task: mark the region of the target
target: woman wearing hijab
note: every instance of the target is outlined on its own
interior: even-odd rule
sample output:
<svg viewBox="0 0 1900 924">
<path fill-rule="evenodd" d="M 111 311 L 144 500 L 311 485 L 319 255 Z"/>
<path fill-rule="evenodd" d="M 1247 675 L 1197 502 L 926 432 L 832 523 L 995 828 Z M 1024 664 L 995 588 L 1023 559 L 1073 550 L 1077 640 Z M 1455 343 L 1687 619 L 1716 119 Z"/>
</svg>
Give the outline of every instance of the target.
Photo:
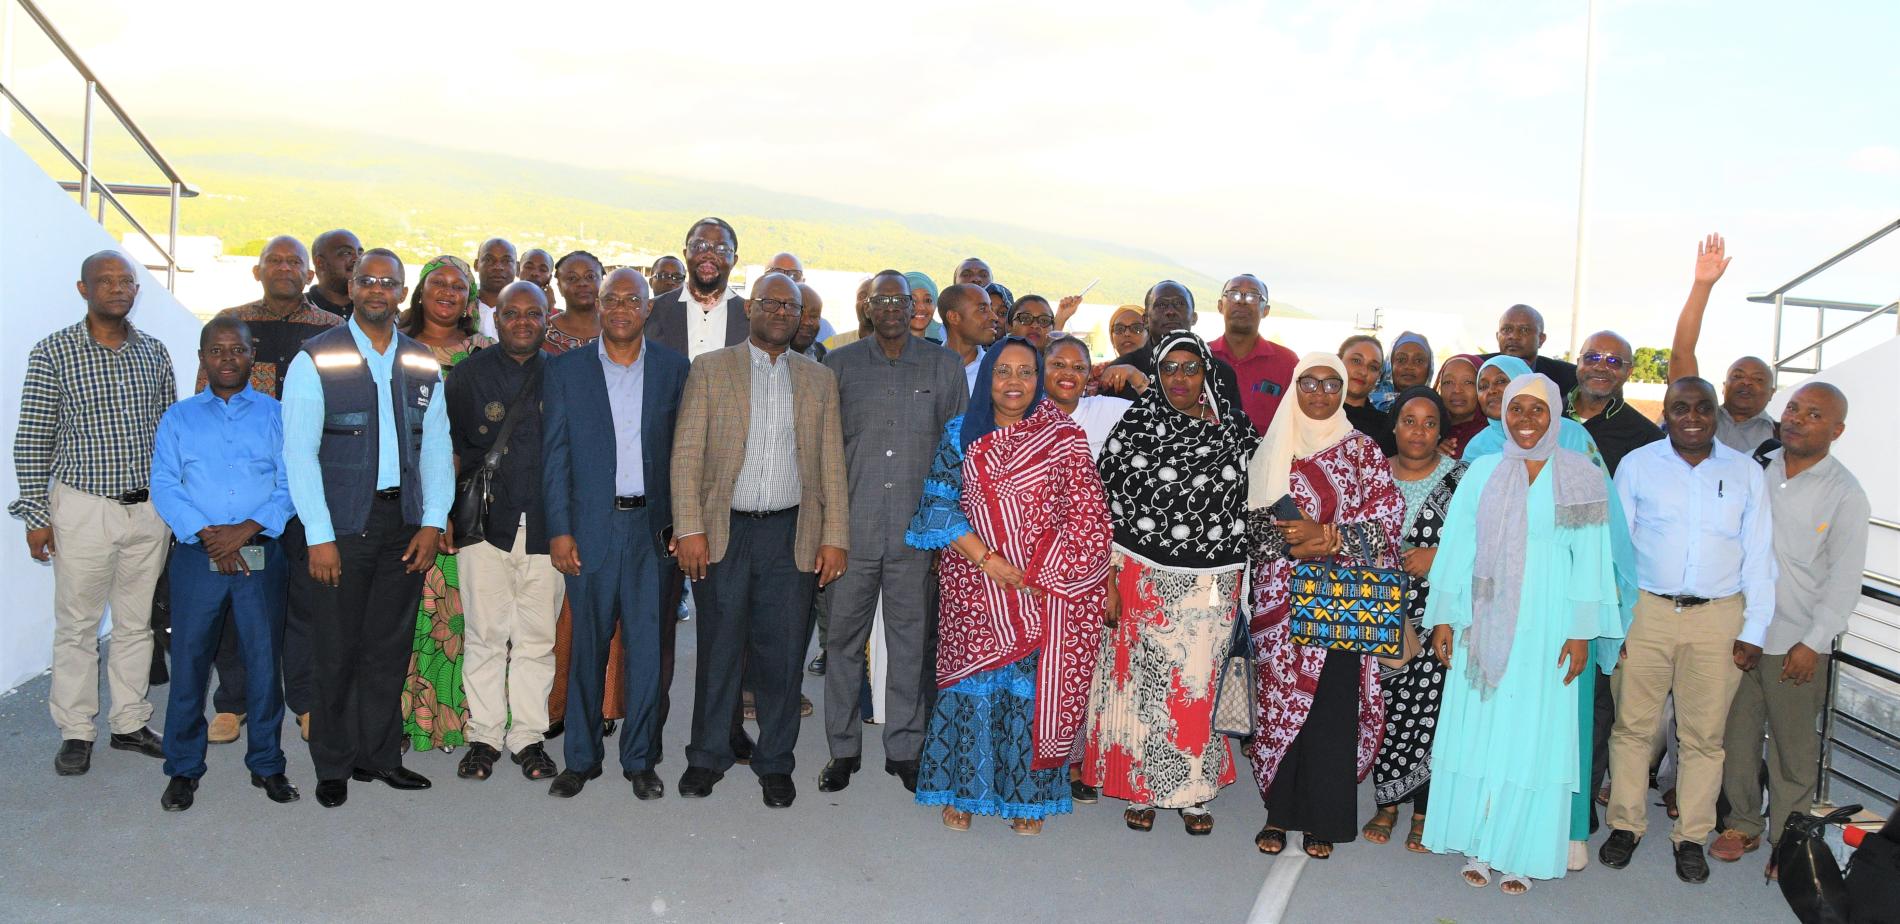
<svg viewBox="0 0 1900 924">
<path fill-rule="evenodd" d="M 1432 350 L 1427 339 L 1416 333 L 1408 331 L 1403 333 L 1394 341 L 1390 354 L 1390 381 L 1395 393 L 1402 393 L 1408 389 L 1429 385 L 1434 369 Z M 1390 406 L 1397 407 L 1396 399 Z"/>
<path fill-rule="evenodd" d="M 1435 384 L 1437 392 L 1445 404 L 1447 416 L 1442 427 L 1444 444 L 1442 450 L 1455 458 L 1462 458 L 1466 447 L 1471 439 L 1485 430 L 1488 424 L 1476 387 L 1478 371 L 1484 360 L 1473 354 L 1458 354 L 1446 360 L 1439 370 Z"/>
<path fill-rule="evenodd" d="M 463 618 L 456 561 L 451 549 L 443 549 L 425 577 L 408 672 L 401 703 L 408 746 L 417 751 L 438 748 L 448 752 L 465 744 L 467 709 L 462 679 L 463 657 Z M 474 352 L 495 342 L 477 331 L 476 308 L 478 291 L 477 278 L 466 262 L 452 255 L 441 255 L 423 265 L 409 305 L 398 323 L 403 332 L 428 346 L 445 373 Z"/>
<path fill-rule="evenodd" d="M 1038 835 L 1046 817 L 1072 810 L 1066 768 L 1084 712 L 1104 614 L 1111 533 L 1101 485 L 1082 429 L 1044 397 L 1042 356 L 1019 338 L 1005 338 L 987 350 L 968 410 L 947 425 L 905 541 L 917 549 L 948 549 L 940 558 L 941 606 L 937 663 L 938 699 L 923 746 L 916 793 L 918 804 L 941 806 L 944 825 L 967 831 L 972 813 L 1003 816 L 1017 834 Z"/>
<path fill-rule="evenodd" d="M 1415 852 L 1425 852 L 1422 842 L 1431 773 L 1431 751 L 1444 676 L 1442 665 L 1431 655 L 1423 618 L 1430 590 L 1428 575 L 1436 554 L 1449 505 L 1467 465 L 1439 452 L 1446 410 L 1436 391 L 1414 384 L 1396 397 L 1391 416 L 1396 453 L 1389 459 L 1393 477 L 1405 502 L 1402 566 L 1409 576 L 1405 604 L 1406 624 L 1420 642 L 1412 657 L 1392 663 L 1381 660 L 1381 684 L 1385 702 L 1384 732 L 1374 768 L 1374 795 L 1379 810 L 1361 831 L 1370 843 L 1387 843 L 1396 824 L 1400 804 L 1411 802 L 1413 810 L 1405 846 Z"/>
<path fill-rule="evenodd" d="M 1502 395 L 1508 442 L 1501 451 L 1472 461 L 1448 511 L 1444 536 L 1430 574 L 1435 589 L 1426 606 L 1432 652 L 1448 671 L 1432 754 L 1433 776 L 1424 846 L 1435 852 L 1460 852 L 1468 857 L 1461 874 L 1474 888 L 1488 886 L 1493 868 L 1504 874 L 1503 891 L 1522 895 L 1533 878 L 1561 878 L 1566 870 L 1574 797 L 1587 787 L 1587 769 L 1580 765 L 1578 744 L 1589 737 L 1577 710 L 1579 679 L 1590 663 L 1593 639 L 1622 637 L 1624 628 L 1612 548 L 1609 484 L 1599 467 L 1580 453 L 1561 447 L 1555 425 L 1561 419 L 1562 397 L 1549 377 L 1527 373 L 1513 380 Z"/>
<path fill-rule="evenodd" d="M 911 287 L 914 313 L 911 320 L 911 334 L 938 344 L 944 343 L 943 327 L 937 313 L 936 304 L 938 288 L 932 279 L 924 273 L 912 271 L 904 274 Z"/>
<path fill-rule="evenodd" d="M 1510 442 L 1503 417 L 1503 396 L 1513 381 L 1533 371 L 1523 360 L 1508 354 L 1498 354 L 1480 365 L 1477 380 L 1477 389 L 1484 415 L 1488 418 L 1486 428 L 1471 438 L 1460 457 L 1468 461 L 1487 455 L 1501 452 Z M 1555 424 L 1559 446 L 1584 455 L 1607 473 L 1601 455 L 1588 431 L 1578 422 L 1559 416 Z M 1560 416 L 1562 406 L 1560 402 L 1557 409 Z"/>
<path fill-rule="evenodd" d="M 1130 803 L 1123 815 L 1128 828 L 1151 831 L 1156 808 L 1179 810 L 1189 835 L 1211 834 L 1213 819 L 1204 804 L 1236 778 L 1228 739 L 1213 730 L 1212 713 L 1219 667 L 1228 655 L 1246 562 L 1246 468 L 1256 440 L 1250 421 L 1211 387 L 1212 352 L 1198 336 L 1180 331 L 1161 341 L 1158 387 L 1148 389 L 1115 427 L 1099 462 L 1115 534 L 1108 609 L 1115 620 L 1098 662 L 1089 707 L 1082 776 L 1084 783 Z"/>
<path fill-rule="evenodd" d="M 1282 401 L 1248 468 L 1248 541 L 1253 570 L 1250 630 L 1255 658 L 1258 701 L 1256 733 L 1246 746 L 1269 818 L 1254 842 L 1263 853 L 1280 854 L 1290 828 L 1304 831 L 1303 850 L 1317 860 L 1330 856 L 1334 843 L 1356 837 L 1356 783 L 1370 771 L 1385 719 L 1376 660 L 1370 656 L 1292 644 L 1290 587 L 1294 560 L 1326 558 L 1347 566 L 1396 567 L 1405 501 L 1375 440 L 1351 427 L 1342 409 L 1347 366 L 1330 353 L 1308 353 L 1293 372 L 1294 401 Z M 1298 509 L 1299 519 L 1282 519 L 1273 511 L 1286 498 Z"/>
<path fill-rule="evenodd" d="M 1109 321 L 1109 333 L 1113 356 L 1127 355 L 1147 345 L 1148 333 L 1145 310 L 1141 305 L 1130 304 L 1118 307 L 1111 315 Z"/>
</svg>

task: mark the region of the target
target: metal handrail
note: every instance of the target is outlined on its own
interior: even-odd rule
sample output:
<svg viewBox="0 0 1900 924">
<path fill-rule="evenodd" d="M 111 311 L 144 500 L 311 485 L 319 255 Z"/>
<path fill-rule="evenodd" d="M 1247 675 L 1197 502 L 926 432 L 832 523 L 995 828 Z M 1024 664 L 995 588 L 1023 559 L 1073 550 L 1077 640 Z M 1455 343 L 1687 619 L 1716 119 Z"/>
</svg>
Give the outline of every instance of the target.
<svg viewBox="0 0 1900 924">
<path fill-rule="evenodd" d="M 1832 766 L 1832 753 L 1838 748 L 1892 776 L 1900 777 L 1900 766 L 1868 751 L 1834 739 L 1836 720 L 1843 720 L 1850 726 L 1891 746 L 1900 745 L 1900 734 L 1874 725 L 1862 718 L 1840 711 L 1836 706 L 1840 666 L 1844 665 L 1894 684 L 1900 684 L 1900 673 L 1864 658 L 1841 650 L 1838 638 L 1830 651 L 1821 721 L 1815 795 L 1815 805 L 1828 805 L 1831 780 L 1838 778 L 1866 793 L 1883 798 L 1891 804 L 1900 804 L 1900 793 L 1889 792 Z M 1892 605 L 1900 605 L 1900 596 L 1865 584 L 1862 589 L 1862 595 Z"/>
<path fill-rule="evenodd" d="M 1773 290 L 1748 296 L 1748 302 L 1774 304 L 1773 370 L 1778 386 L 1781 373 L 1817 374 L 1825 367 L 1823 346 L 1841 335 L 1857 328 L 1868 321 L 1891 312 L 1900 318 L 1900 302 L 1879 305 L 1823 299 L 1789 297 L 1787 293 L 1900 228 L 1900 219 L 1896 219 Z M 1785 353 L 1783 349 L 1783 328 L 1787 307 L 1815 308 L 1815 340 L 1797 350 Z M 1865 311 L 1865 316 L 1831 334 L 1824 329 L 1828 310 Z M 1795 364 L 1796 358 L 1813 353 L 1812 365 L 1799 366 Z"/>
<path fill-rule="evenodd" d="M 1888 234 L 1900 229 L 1900 219 L 1896 219 L 1858 242 L 1832 256 L 1786 283 L 1768 292 L 1748 297 L 1748 301 L 1762 303 L 1772 303 L 1776 297 L 1784 295 L 1789 291 L 1881 239 Z"/>
<path fill-rule="evenodd" d="M 177 172 L 32 0 L 14 0 L 86 83 L 81 149 L 77 156 L 6 86 L 0 83 L 0 93 L 82 175 L 78 182 L 61 181 L 62 188 L 79 193 L 80 208 L 91 211 L 91 194 L 98 193 L 97 219 L 103 224 L 108 203 L 162 255 L 168 289 L 175 289 L 180 199 L 199 196 L 199 190 L 184 181 Z M 166 186 L 145 186 L 134 184 L 109 184 L 97 178 L 92 166 L 94 99 L 102 103 L 168 181 Z M 163 246 L 119 200 L 119 194 L 165 196 L 169 199 L 168 243 Z"/>
</svg>

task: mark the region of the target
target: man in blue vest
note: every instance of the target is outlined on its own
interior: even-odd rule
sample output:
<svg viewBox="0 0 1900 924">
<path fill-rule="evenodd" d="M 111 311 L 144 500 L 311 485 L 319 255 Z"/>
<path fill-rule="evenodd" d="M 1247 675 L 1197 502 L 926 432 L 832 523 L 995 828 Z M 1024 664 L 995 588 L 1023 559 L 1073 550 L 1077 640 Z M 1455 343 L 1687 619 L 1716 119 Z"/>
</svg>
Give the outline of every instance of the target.
<svg viewBox="0 0 1900 924">
<path fill-rule="evenodd" d="M 395 316 L 406 295 L 403 265 L 393 252 L 379 248 L 363 252 L 351 281 L 352 317 L 347 324 L 309 339 L 290 365 L 283 392 L 284 453 L 291 497 L 305 531 L 307 545 L 292 568 L 306 568 L 314 584 L 311 606 L 316 692 L 309 736 L 320 805 L 336 808 L 346 800 L 348 780 L 379 781 L 402 790 L 428 788 L 430 780 L 400 765 L 400 704 L 424 576 L 442 542 L 453 490 L 453 463 L 440 368 L 429 349 L 394 329 Z"/>
</svg>

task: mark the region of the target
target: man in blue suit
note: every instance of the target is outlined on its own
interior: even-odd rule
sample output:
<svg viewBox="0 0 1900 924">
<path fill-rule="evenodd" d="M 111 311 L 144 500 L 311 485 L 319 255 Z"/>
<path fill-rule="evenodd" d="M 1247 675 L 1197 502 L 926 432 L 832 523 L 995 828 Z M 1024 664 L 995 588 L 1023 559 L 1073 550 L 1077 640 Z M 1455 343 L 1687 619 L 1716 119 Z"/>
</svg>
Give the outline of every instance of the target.
<svg viewBox="0 0 1900 924">
<path fill-rule="evenodd" d="M 665 790 L 652 765 L 655 708 L 659 693 L 661 619 L 660 570 L 672 517 L 670 463 L 677 412 L 689 365 L 685 357 L 643 336 L 652 301 L 648 283 L 638 271 L 623 267 L 604 279 L 598 302 L 601 336 L 596 347 L 575 349 L 548 360 L 543 389 L 544 441 L 544 496 L 551 558 L 565 579 L 573 616 L 564 752 L 566 767 L 551 784 L 550 795 L 572 797 L 601 773 L 603 758 L 601 710 L 610 640 L 617 620 L 623 631 L 626 718 L 620 734 L 620 763 L 639 800 L 659 799 Z"/>
</svg>

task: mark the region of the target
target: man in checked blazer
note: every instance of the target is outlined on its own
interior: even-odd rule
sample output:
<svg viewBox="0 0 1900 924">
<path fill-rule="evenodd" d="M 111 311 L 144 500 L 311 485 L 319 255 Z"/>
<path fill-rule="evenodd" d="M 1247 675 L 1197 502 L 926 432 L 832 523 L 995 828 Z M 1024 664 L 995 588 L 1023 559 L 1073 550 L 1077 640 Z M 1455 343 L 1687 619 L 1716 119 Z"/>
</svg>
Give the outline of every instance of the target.
<svg viewBox="0 0 1900 924">
<path fill-rule="evenodd" d="M 813 585 L 826 585 L 844 572 L 849 535 L 846 476 L 836 381 L 830 369 L 787 349 L 801 319 L 802 295 L 791 278 L 774 273 L 758 282 L 745 309 L 750 333 L 747 342 L 704 354 L 693 362 L 684 390 L 672 455 L 675 550 L 681 568 L 692 581 L 698 612 L 697 668 L 688 767 L 678 786 L 682 797 L 705 797 L 735 761 L 730 742 L 731 715 L 740 694 L 741 662 L 755 695 L 760 732 L 751 763 L 767 807 L 788 807 L 795 797 L 793 752 L 799 729 L 799 691 Z"/>
</svg>

